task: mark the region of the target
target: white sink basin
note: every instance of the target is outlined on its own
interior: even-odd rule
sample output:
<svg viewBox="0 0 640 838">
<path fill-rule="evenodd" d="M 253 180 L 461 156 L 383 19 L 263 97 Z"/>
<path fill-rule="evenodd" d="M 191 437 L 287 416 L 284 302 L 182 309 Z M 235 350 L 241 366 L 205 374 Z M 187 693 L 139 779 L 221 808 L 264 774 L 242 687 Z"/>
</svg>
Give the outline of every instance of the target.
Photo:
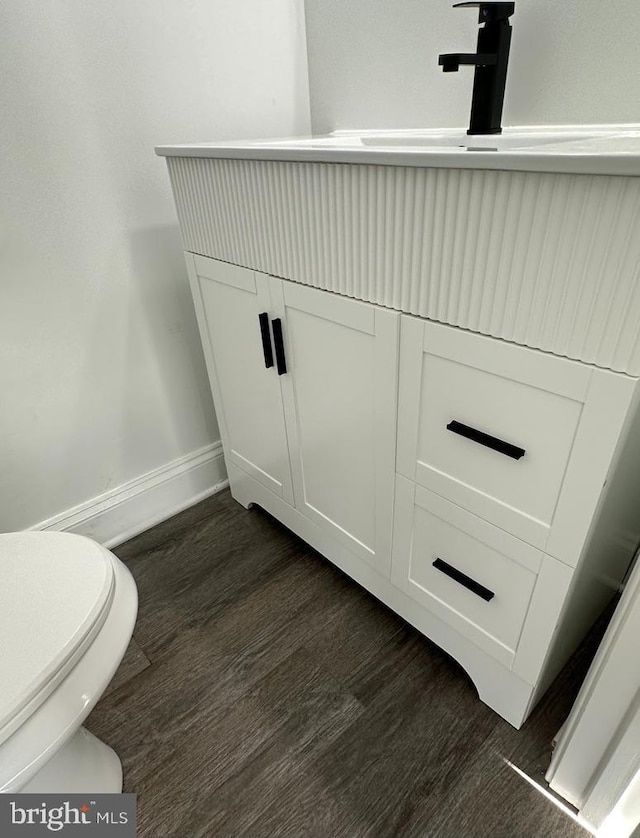
<svg viewBox="0 0 640 838">
<path fill-rule="evenodd" d="M 379 147 L 391 147 L 441 149 L 453 150 L 457 149 L 470 150 L 493 151 L 524 149 L 553 144 L 560 142 L 572 142 L 579 140 L 592 139 L 594 135 L 582 135 L 576 134 L 564 136 L 535 135 L 529 134 L 508 135 L 470 136 L 465 133 L 456 133 L 447 135 L 431 136 L 417 136 L 413 137 L 393 136 L 361 137 L 360 141 L 364 146 Z"/>
<path fill-rule="evenodd" d="M 444 132 L 427 132 L 421 133 L 401 132 L 385 134 L 376 132 L 338 132 L 328 136 L 292 138 L 251 142 L 250 145 L 274 148 L 326 149 L 366 148 L 378 149 L 413 150 L 420 149 L 438 151 L 457 151 L 462 150 L 499 151 L 525 149 L 554 144 L 590 140 L 595 138 L 599 134 L 578 132 L 568 133 L 541 133 L 512 132 L 495 135 L 469 135 L 465 131 Z"/>
<path fill-rule="evenodd" d="M 556 126 L 528 128 L 506 128 L 501 135 L 468 135 L 464 129 L 384 131 L 337 131 L 330 135 L 183 145 L 160 146 L 155 150 L 162 156 L 184 156 L 405 166 L 436 168 L 475 168 L 550 172 L 621 175 L 640 175 L 640 125 Z"/>
</svg>

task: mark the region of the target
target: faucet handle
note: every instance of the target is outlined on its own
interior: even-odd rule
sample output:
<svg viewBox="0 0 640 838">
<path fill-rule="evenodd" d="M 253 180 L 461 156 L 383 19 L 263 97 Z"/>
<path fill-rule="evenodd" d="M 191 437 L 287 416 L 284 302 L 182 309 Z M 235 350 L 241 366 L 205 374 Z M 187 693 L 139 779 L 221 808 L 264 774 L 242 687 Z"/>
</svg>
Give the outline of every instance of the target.
<svg viewBox="0 0 640 838">
<path fill-rule="evenodd" d="M 470 8 L 475 7 L 479 8 L 479 23 L 482 23 L 506 20 L 515 13 L 515 2 L 486 2 L 486 0 L 465 0 L 465 2 L 460 2 L 453 4 L 453 8 Z"/>
</svg>

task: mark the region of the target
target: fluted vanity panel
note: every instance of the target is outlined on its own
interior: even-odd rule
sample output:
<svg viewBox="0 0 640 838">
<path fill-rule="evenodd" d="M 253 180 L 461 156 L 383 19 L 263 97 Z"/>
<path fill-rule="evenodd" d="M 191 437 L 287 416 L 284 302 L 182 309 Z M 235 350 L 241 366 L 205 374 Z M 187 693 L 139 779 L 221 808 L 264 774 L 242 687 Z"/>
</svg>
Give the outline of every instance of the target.
<svg viewBox="0 0 640 838">
<path fill-rule="evenodd" d="M 640 179 L 632 177 L 545 174 L 519 172 L 180 157 L 167 158 L 186 250 L 367 301 L 634 375 L 640 375 Z"/>
</svg>

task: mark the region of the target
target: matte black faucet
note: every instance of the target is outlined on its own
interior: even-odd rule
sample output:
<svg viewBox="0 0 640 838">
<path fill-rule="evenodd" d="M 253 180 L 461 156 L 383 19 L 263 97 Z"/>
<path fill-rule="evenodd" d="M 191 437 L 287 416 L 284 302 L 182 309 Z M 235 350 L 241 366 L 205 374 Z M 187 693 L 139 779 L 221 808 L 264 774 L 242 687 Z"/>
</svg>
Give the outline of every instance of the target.
<svg viewBox="0 0 640 838">
<path fill-rule="evenodd" d="M 515 10 L 515 2 L 459 2 L 454 7 L 479 7 L 479 23 L 484 25 L 478 30 L 477 54 L 440 54 L 438 63 L 442 66 L 444 72 L 457 72 L 461 64 L 475 66 L 475 71 L 470 123 L 467 134 L 499 134 L 502 130 L 501 123 L 512 29 L 508 20 Z"/>
</svg>

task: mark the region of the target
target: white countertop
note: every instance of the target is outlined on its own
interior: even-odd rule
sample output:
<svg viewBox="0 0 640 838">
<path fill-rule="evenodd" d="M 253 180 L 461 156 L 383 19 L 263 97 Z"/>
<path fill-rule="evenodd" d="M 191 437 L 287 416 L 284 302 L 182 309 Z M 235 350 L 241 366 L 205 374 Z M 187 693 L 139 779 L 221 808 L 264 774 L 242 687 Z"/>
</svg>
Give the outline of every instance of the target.
<svg viewBox="0 0 640 838">
<path fill-rule="evenodd" d="M 556 126 L 505 128 L 502 134 L 469 136 L 464 128 L 385 131 L 363 130 L 336 131 L 330 135 L 165 145 L 156 146 L 156 154 L 166 156 L 383 165 L 398 166 L 483 169 L 634 176 L 640 176 L 640 124 L 627 125 Z"/>
</svg>

